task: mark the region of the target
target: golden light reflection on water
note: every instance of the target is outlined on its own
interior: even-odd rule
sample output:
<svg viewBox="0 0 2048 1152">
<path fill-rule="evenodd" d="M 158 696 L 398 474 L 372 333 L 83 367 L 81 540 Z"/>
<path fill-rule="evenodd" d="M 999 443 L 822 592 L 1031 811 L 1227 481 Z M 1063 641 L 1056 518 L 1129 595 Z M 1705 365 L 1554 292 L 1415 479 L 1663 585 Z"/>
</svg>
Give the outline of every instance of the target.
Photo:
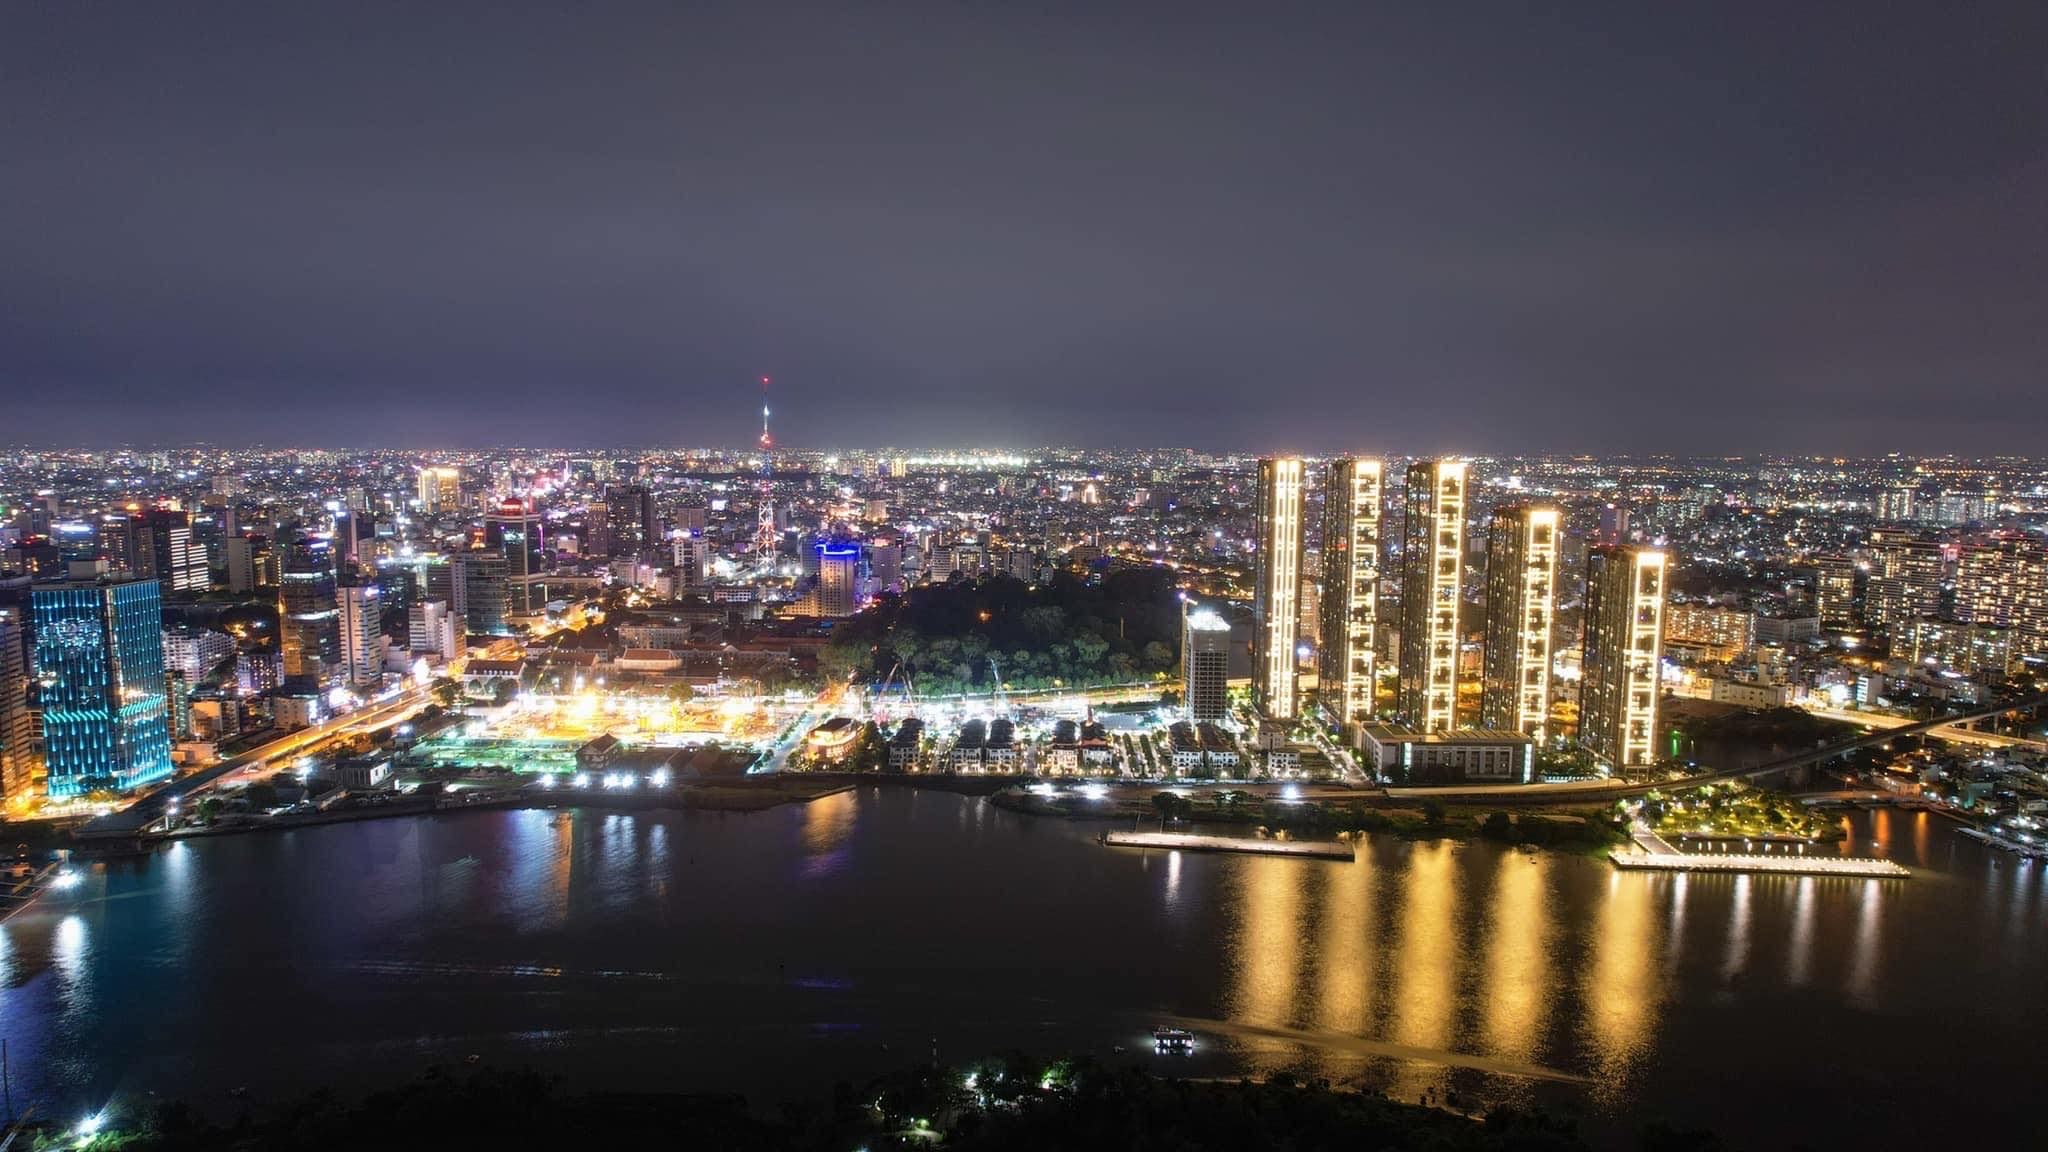
<svg viewBox="0 0 2048 1152">
<path fill-rule="evenodd" d="M 1555 977 L 1551 963 L 1552 909 L 1548 885 L 1549 857 L 1534 854 L 1502 853 L 1498 862 L 1489 917 L 1486 963 L 1486 984 L 1482 998 L 1484 1049 L 1492 1055 L 1530 1063 L 1536 1058 L 1552 1004 Z"/>
<path fill-rule="evenodd" d="M 1609 877 L 1606 896 L 1595 913 L 1591 961 L 1584 975 L 1582 997 L 1585 1008 L 1585 1026 L 1598 1086 L 1596 1094 L 1612 1099 L 1623 1094 L 1625 1077 L 1636 1062 L 1652 1050 L 1655 1014 L 1662 997 L 1658 958 L 1656 903 L 1650 877 L 1617 872 Z"/>
<path fill-rule="evenodd" d="M 1300 977 L 1301 955 L 1300 915 L 1305 874 L 1298 862 L 1278 857 L 1249 857 L 1239 861 L 1237 901 L 1240 911 L 1234 959 L 1236 983 L 1232 1018 L 1247 1024 L 1271 1028 L 1286 1027 Z"/>
<path fill-rule="evenodd" d="M 1326 868 L 1320 921 L 1321 941 L 1317 956 L 1318 991 L 1315 1002 L 1315 1024 L 1321 1029 L 1363 1036 L 1370 1030 L 1376 962 L 1373 951 L 1374 902 L 1373 871 L 1368 859 L 1363 858 Z"/>
<path fill-rule="evenodd" d="M 1450 843 L 1439 841 L 1415 845 L 1409 857 L 1408 875 L 1392 953 L 1396 977 L 1390 1034 L 1395 1043 L 1421 1048 L 1442 1049 L 1453 1046 L 1452 1028 L 1456 1009 L 1459 961 L 1457 852 Z M 1398 1098 L 1414 1098 L 1426 1088 L 1440 1088 L 1448 1069 L 1411 1062 L 1398 1069 L 1390 1092 Z"/>
<path fill-rule="evenodd" d="M 852 831 L 857 813 L 857 797 L 849 791 L 812 800 L 803 807 L 804 817 L 802 834 L 806 850 L 815 854 L 830 852 L 841 845 Z"/>
</svg>

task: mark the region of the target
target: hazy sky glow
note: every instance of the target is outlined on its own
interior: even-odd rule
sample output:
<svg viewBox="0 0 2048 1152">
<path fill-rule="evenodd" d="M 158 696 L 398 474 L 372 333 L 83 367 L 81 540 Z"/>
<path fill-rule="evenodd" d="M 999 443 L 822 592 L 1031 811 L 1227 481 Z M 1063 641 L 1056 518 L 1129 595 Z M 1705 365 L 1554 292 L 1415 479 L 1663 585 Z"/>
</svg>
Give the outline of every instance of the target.
<svg viewBox="0 0 2048 1152">
<path fill-rule="evenodd" d="M 2048 3 L 1925 4 L 995 4 L 192 3 L 9 3 L 0 19 L 0 443 L 103 443 L 131 439 L 363 444 L 742 444 L 753 435 L 755 376 L 776 377 L 780 440 L 791 446 L 1072 443 L 1320 450 L 2037 451 L 2048 425 Z"/>
</svg>

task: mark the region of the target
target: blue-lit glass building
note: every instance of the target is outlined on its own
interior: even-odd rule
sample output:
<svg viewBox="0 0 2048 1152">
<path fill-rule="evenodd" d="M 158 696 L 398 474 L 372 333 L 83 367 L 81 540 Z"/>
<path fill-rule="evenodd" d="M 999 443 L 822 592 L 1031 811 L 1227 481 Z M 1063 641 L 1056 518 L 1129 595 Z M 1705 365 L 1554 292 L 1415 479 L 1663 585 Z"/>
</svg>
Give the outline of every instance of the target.
<svg viewBox="0 0 2048 1152">
<path fill-rule="evenodd" d="M 154 580 L 61 583 L 33 587 L 31 594 L 36 669 L 43 712 L 48 791 L 52 797 L 74 797 L 103 787 L 123 792 L 167 777 L 172 773 L 159 583 Z"/>
</svg>

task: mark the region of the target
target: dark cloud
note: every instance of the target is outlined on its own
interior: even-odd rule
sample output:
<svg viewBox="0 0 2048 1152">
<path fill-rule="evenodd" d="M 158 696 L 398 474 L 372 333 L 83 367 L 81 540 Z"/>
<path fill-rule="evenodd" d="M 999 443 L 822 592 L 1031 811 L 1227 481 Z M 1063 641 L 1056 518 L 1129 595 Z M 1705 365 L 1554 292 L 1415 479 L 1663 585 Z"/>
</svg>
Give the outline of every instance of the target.
<svg viewBox="0 0 2048 1152">
<path fill-rule="evenodd" d="M 1317 449 L 2031 450 L 2046 429 L 2038 402 L 2048 358 L 2048 99 L 2038 58 L 2048 5 L 1989 2 L 1972 5 L 1013 5 L 14 5 L 0 21 L 0 373 L 11 441 L 70 442 L 150 438 L 352 443 L 740 443 L 750 435 L 753 377 L 774 374 L 787 444 L 1064 443 Z"/>
</svg>

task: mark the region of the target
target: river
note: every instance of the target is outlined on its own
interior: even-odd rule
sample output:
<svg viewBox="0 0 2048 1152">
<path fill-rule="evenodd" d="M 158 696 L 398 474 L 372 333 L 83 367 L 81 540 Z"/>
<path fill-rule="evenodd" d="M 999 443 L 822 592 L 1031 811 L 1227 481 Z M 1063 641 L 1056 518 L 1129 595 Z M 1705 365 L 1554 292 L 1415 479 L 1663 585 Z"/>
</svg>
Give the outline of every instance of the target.
<svg viewBox="0 0 2048 1152">
<path fill-rule="evenodd" d="M 1881 1147 L 2029 1130 L 2048 990 L 2048 899 L 2041 870 L 1957 836 L 1940 816 L 1892 811 L 1850 814 L 1850 853 L 1881 853 L 1919 870 L 1912 881 L 1620 874 L 1599 859 L 1486 845 L 1373 837 L 1352 863 L 1104 849 L 1095 826 L 1020 816 L 953 794 L 867 789 L 756 814 L 494 811 L 376 821 L 177 843 L 152 856 L 95 863 L 86 882 L 0 927 L 0 1034 L 8 1040 L 11 1098 L 64 1116 L 154 1091 L 225 1109 L 233 1087 L 260 1101 L 323 1084 L 358 1091 L 466 1056 L 542 1066 L 589 1085 L 740 1090 L 757 1099 L 826 1095 L 831 1084 L 930 1057 L 957 1062 L 1008 1049 L 1134 1057 L 1200 1076 L 1292 1070 L 1411 1097 L 1450 1091 L 1469 1104 L 1536 1103 L 1579 1112 L 1590 1136 L 1615 1143 L 1648 1116 L 1711 1127 L 1740 1147 Z M 1202 1043 L 1193 1057 L 1155 1057 L 1146 1033 L 1167 1017 L 1190 1020 Z"/>
</svg>

